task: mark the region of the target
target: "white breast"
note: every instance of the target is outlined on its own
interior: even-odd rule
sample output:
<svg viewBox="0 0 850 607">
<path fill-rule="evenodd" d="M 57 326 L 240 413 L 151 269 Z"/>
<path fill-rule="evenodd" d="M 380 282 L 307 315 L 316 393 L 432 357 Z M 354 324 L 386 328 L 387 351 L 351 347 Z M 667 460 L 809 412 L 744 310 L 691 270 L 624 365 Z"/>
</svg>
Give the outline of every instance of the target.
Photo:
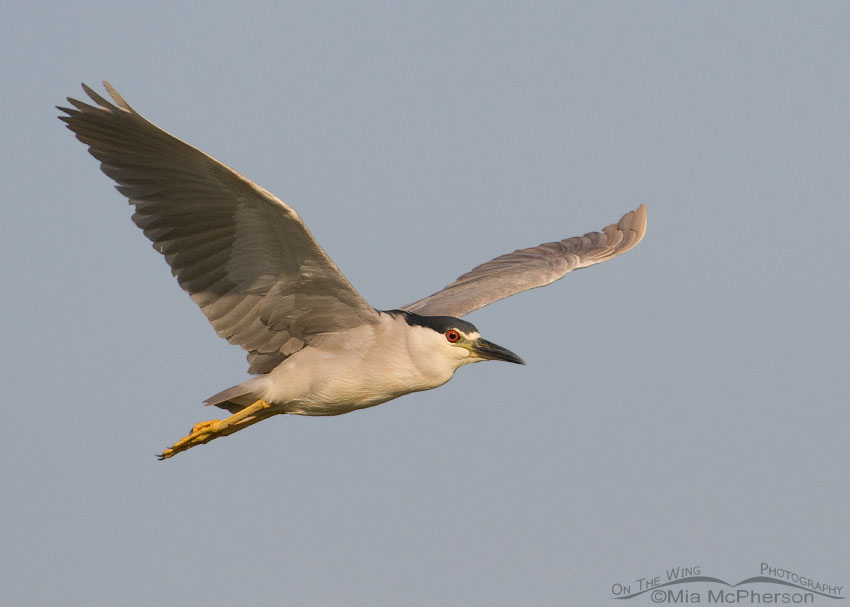
<svg viewBox="0 0 850 607">
<path fill-rule="evenodd" d="M 379 323 L 324 336 L 287 359 L 268 375 L 261 378 L 264 400 L 283 405 L 286 412 L 304 415 L 335 415 L 379 404 L 408 393 L 437 387 L 447 382 L 464 361 L 465 353 L 443 345 L 443 336 L 427 328 L 407 325 L 403 318 L 382 313 Z"/>
</svg>

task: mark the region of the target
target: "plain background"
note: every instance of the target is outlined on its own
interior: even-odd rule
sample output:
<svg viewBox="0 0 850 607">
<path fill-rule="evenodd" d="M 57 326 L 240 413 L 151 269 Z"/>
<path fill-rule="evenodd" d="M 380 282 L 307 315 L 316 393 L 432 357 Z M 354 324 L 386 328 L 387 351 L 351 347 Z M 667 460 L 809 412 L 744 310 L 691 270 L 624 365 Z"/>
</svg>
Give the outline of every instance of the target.
<svg viewBox="0 0 850 607">
<path fill-rule="evenodd" d="M 733 583 L 758 574 L 763 561 L 833 584 L 850 586 L 848 310 L 850 83 L 850 5 L 844 2 L 403 3 L 169 2 L 20 3 L 6 8 L 0 25 L 3 81 L 0 204 L 3 422 L 0 426 L 0 591 L 5 605 L 610 605 L 612 584 L 657 575 L 674 566 L 694 566 Z M 392 308 L 426 295 L 475 265 L 510 250 L 599 229 L 641 203 L 648 204 L 649 228 L 643 243 L 623 257 L 478 311 L 469 317 L 489 339 L 524 356 L 527 367 L 490 363 L 463 368 L 447 386 L 338 418 L 277 418 L 161 463 L 153 455 L 217 412 L 199 406 L 202 399 L 245 378 L 244 353 L 218 338 L 128 217 L 132 212 L 84 149 L 58 121 L 53 106 L 106 78 L 147 118 L 235 168 L 293 205 L 351 281 L 375 308 Z"/>
</svg>

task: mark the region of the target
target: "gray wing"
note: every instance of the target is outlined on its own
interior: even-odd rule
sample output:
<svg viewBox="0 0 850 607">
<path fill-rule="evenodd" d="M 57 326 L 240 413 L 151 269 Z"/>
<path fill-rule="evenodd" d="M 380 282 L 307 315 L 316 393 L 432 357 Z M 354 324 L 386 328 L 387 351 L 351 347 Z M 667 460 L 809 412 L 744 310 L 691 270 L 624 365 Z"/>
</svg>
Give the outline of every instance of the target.
<svg viewBox="0 0 850 607">
<path fill-rule="evenodd" d="M 220 336 L 247 350 L 251 373 L 267 373 L 315 336 L 377 321 L 377 312 L 364 301 L 314 239 L 295 211 L 282 201 L 218 161 L 153 125 L 132 109 L 108 83 L 103 82 L 115 105 L 83 85 L 96 106 L 68 98 L 75 109 L 59 108 L 68 115 L 60 117 L 100 162 L 102 171 L 118 183 L 116 187 L 135 207 L 133 220 L 164 256 L 181 286 L 200 307 Z"/>
<path fill-rule="evenodd" d="M 441 290 L 425 298 L 405 306 L 400 309 L 423 315 L 443 315 L 461 317 L 489 304 L 520 292 L 552 283 L 573 270 L 603 262 L 627 251 L 637 245 L 644 236 L 646 228 L 646 205 L 641 205 L 636 210 L 626 213 L 618 223 L 607 226 L 600 231 L 520 250 L 498 257 L 475 268 Z"/>
</svg>

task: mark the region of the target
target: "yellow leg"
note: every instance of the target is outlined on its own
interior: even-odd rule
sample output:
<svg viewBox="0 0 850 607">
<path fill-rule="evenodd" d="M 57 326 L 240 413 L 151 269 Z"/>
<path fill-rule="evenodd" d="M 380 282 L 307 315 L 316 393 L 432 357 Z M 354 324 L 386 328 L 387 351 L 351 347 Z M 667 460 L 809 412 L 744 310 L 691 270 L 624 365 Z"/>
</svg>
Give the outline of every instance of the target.
<svg viewBox="0 0 850 607">
<path fill-rule="evenodd" d="M 251 405 L 223 420 L 212 420 L 200 422 L 193 427 L 190 434 L 177 442 L 158 456 L 160 460 L 166 459 L 195 446 L 207 443 L 219 437 L 229 435 L 274 415 L 281 412 L 270 404 L 262 400 L 258 400 Z"/>
</svg>

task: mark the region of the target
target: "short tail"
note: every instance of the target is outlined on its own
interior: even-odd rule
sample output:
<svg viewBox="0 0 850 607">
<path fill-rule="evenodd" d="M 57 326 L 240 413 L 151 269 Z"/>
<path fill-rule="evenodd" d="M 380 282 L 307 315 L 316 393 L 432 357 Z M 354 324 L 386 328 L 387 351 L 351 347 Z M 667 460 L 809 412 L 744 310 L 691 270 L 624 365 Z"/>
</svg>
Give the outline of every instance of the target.
<svg viewBox="0 0 850 607">
<path fill-rule="evenodd" d="M 227 410 L 233 415 L 261 398 L 256 391 L 255 378 L 229 388 L 210 397 L 203 402 L 207 406 L 212 405 Z"/>
</svg>

